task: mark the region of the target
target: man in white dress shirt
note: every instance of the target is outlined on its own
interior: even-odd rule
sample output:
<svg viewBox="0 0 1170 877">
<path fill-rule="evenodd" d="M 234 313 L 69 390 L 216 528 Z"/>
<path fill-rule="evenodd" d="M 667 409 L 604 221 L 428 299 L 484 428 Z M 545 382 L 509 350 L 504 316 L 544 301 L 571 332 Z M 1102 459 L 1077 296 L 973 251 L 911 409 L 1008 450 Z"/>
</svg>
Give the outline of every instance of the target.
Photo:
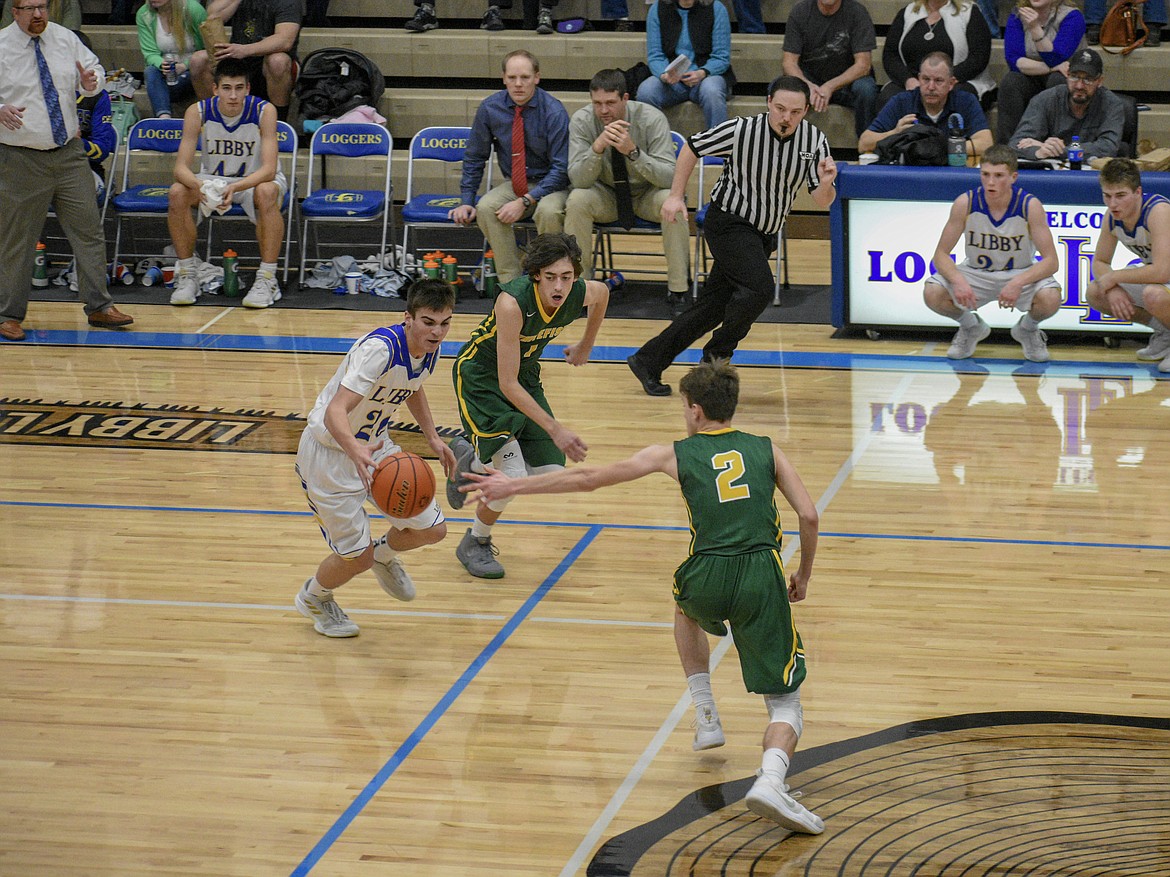
<svg viewBox="0 0 1170 877">
<path fill-rule="evenodd" d="M 106 244 L 93 191 L 93 180 L 79 132 L 75 93 L 93 97 L 105 87 L 105 75 L 97 57 L 69 30 L 48 20 L 47 0 L 15 0 L 14 23 L 0 31 L 0 218 L 0 322 L 0 337 L 12 341 L 22 341 L 37 240 L 52 203 L 77 259 L 79 287 L 90 326 L 116 329 L 130 324 L 133 319 L 114 308 L 105 280 Z"/>
</svg>

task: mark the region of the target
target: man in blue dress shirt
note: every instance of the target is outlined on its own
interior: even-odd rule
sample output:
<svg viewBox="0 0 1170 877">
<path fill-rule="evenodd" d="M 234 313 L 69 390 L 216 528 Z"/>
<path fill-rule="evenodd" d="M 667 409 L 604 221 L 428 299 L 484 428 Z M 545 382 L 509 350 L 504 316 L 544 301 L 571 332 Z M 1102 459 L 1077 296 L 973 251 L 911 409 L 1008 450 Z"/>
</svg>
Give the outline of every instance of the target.
<svg viewBox="0 0 1170 877">
<path fill-rule="evenodd" d="M 504 284 L 520 276 L 520 264 L 513 223 L 532 217 L 539 234 L 562 232 L 569 185 L 568 172 L 569 116 L 561 102 L 539 87 L 539 61 L 526 50 L 509 52 L 502 65 L 505 89 L 486 98 L 478 108 L 464 155 L 461 186 L 461 205 L 448 213 L 451 220 L 466 226 L 476 221 L 493 251 L 500 282 Z M 498 154 L 499 167 L 506 180 L 475 200 L 493 147 Z"/>
</svg>

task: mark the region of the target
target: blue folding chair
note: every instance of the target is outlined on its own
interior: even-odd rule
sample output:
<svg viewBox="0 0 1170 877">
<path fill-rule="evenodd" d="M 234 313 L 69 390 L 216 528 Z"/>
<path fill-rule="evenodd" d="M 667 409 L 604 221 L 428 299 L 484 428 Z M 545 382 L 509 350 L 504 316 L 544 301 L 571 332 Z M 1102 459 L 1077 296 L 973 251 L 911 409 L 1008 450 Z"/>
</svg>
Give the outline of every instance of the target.
<svg viewBox="0 0 1170 877">
<path fill-rule="evenodd" d="M 297 136 L 294 128 L 286 122 L 278 120 L 277 125 L 278 152 L 287 181 L 288 187 L 281 204 L 281 211 L 286 217 L 285 223 L 286 229 L 282 281 L 287 282 L 289 271 L 292 233 L 295 223 L 292 206 L 296 203 L 295 198 L 297 174 L 298 146 Z M 241 205 L 233 204 L 224 214 L 211 214 L 208 218 L 207 243 L 207 262 L 212 261 L 213 249 L 214 226 L 225 221 L 251 221 Z"/>
<path fill-rule="evenodd" d="M 378 264 L 386 265 L 387 241 L 394 239 L 391 192 L 392 140 L 390 133 L 382 126 L 371 123 L 334 123 L 323 124 L 315 133 L 310 144 L 306 194 L 299 208 L 303 225 L 299 277 L 304 285 L 310 226 L 322 223 L 339 223 L 345 225 L 357 222 L 383 221 Z M 321 184 L 325 183 L 325 158 L 328 154 L 343 159 L 359 159 L 359 176 L 372 180 L 380 170 L 382 181 L 381 189 L 360 189 L 314 188 L 317 157 L 321 156 Z M 319 258 L 320 242 L 314 227 L 314 258 Z M 381 159 L 385 168 L 368 168 L 369 159 Z M 391 252 L 391 265 L 396 263 Z"/>
<path fill-rule="evenodd" d="M 593 249 L 595 273 L 614 274 L 616 270 L 614 256 L 641 256 L 645 254 L 641 251 L 625 251 L 613 249 L 613 235 L 661 235 L 661 223 L 636 217 L 634 226 L 627 230 L 617 222 L 595 223 Z M 686 139 L 676 131 L 670 131 L 676 159 Z M 653 269 L 638 267 L 637 274 L 664 275 L 668 273 L 665 269 Z"/>
<path fill-rule="evenodd" d="M 173 180 L 173 162 L 165 162 L 165 175 L 159 170 L 160 158 L 177 153 L 182 137 L 183 119 L 167 119 L 151 118 L 139 121 L 131 129 L 123 151 L 123 171 L 118 193 L 111 200 L 116 222 L 116 229 L 112 262 L 120 262 L 123 226 L 127 220 L 146 218 L 156 220 L 167 215 L 169 190 Z M 111 189 L 118 171 L 115 165 L 110 182 Z M 162 255 L 134 253 L 133 255 Z"/>
<path fill-rule="evenodd" d="M 446 229 L 459 228 L 448 216 L 448 212 L 462 203 L 457 180 L 454 193 L 415 193 L 417 168 L 415 163 L 430 162 L 446 165 L 447 172 L 452 175 L 457 171 L 461 173 L 464 154 L 471 131 L 470 127 L 458 126 L 436 126 L 422 129 L 412 138 L 408 158 L 408 175 L 405 202 L 402 212 L 404 230 L 403 241 L 403 254 L 411 253 L 412 232 L 422 229 Z M 464 254 L 475 254 L 459 265 L 474 271 L 480 268 L 484 246 L 482 240 L 478 248 L 448 248 Z M 490 189 L 493 161 L 489 156 L 485 172 L 485 186 Z"/>
</svg>

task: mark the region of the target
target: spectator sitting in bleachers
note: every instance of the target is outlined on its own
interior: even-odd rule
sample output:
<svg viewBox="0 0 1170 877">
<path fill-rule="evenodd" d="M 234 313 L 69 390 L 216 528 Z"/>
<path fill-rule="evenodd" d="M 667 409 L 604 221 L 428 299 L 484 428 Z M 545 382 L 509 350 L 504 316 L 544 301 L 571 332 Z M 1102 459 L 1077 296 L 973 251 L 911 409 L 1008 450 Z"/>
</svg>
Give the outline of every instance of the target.
<svg viewBox="0 0 1170 877">
<path fill-rule="evenodd" d="M 711 0 L 657 0 L 648 12 L 646 37 L 647 63 L 652 74 L 638 86 L 636 100 L 663 109 L 690 101 L 702 107 L 707 130 L 728 119 L 727 103 L 734 85 L 734 75 L 731 69 L 731 34 L 728 13 L 722 3 Z M 683 55 L 690 62 L 681 70 L 671 69 L 672 62 Z"/>
<path fill-rule="evenodd" d="M 831 102 L 853 108 L 855 119 L 855 136 L 859 137 L 875 118 L 878 88 L 872 73 L 872 52 L 876 45 L 875 29 L 869 12 L 859 0 L 799 0 L 786 21 L 783 54 L 783 69 L 785 74 L 803 79 L 809 85 L 811 109 L 822 113 Z"/>
<path fill-rule="evenodd" d="M 1000 81 L 998 91 L 997 142 L 1008 143 L 1031 99 L 1045 89 L 1064 83 L 1069 60 L 1081 45 L 1085 34 L 1084 18 L 1080 11 L 1065 0 L 1023 0 L 1022 5 L 1010 16 L 1005 29 L 1004 50 L 1009 70 Z"/>
<path fill-rule="evenodd" d="M 166 118 L 172 117 L 172 99 L 180 99 L 195 92 L 191 79 L 190 64 L 192 54 L 204 48 L 198 25 L 207 18 L 207 11 L 198 0 L 148 0 L 138 11 L 136 18 L 140 48 L 145 62 L 144 81 L 155 117 Z M 177 81 L 173 84 L 168 84 L 168 74 Z"/>
<path fill-rule="evenodd" d="M 423 33 L 438 27 L 438 22 L 434 0 L 414 0 L 416 11 L 414 16 L 405 25 L 405 30 L 416 33 Z M 500 31 L 506 28 L 500 10 L 512 8 L 512 0 L 489 0 L 490 4 L 481 21 L 480 28 L 489 31 Z M 557 0 L 541 0 L 537 16 L 536 33 L 543 35 L 552 34 L 555 29 L 552 14 Z"/>
<path fill-rule="evenodd" d="M 80 0 L 44 0 L 48 6 L 48 20 L 53 23 L 59 24 L 68 29 L 76 32 L 82 29 L 82 12 Z M 4 0 L 2 16 L 0 14 L 0 29 L 13 23 L 13 0 Z"/>
<path fill-rule="evenodd" d="M 913 90 L 897 93 L 883 108 L 859 140 L 858 151 L 862 153 L 874 152 L 879 142 L 916 124 L 930 125 L 946 131 L 950 114 L 957 113 L 963 118 L 968 154 L 980 155 L 993 144 L 993 139 L 986 118 L 976 97 L 968 91 L 958 90 L 949 59 L 945 53 L 935 52 L 922 59 L 916 80 L 918 84 Z"/>
<path fill-rule="evenodd" d="M 570 119 L 568 174 L 572 186 L 566 205 L 564 232 L 574 236 L 582 252 L 583 278 L 593 279 L 593 223 L 619 223 L 623 228 L 633 228 L 635 218 L 661 223 L 661 209 L 669 194 L 677 160 L 668 122 L 659 109 L 629 99 L 622 70 L 608 69 L 599 71 L 590 82 L 590 105 L 578 109 Z M 689 291 L 689 224 L 683 220 L 661 224 L 663 254 L 667 263 L 668 289 L 672 304 L 678 305 Z"/>
<path fill-rule="evenodd" d="M 538 234 L 562 233 L 569 182 L 567 171 L 568 159 L 569 117 L 562 103 L 539 86 L 539 61 L 528 51 L 515 50 L 504 57 L 503 80 L 506 88 L 482 100 L 476 112 L 463 159 L 460 206 L 449 211 L 449 219 L 461 225 L 478 224 L 493 252 L 500 283 L 506 283 L 520 276 L 521 268 L 513 224 L 530 217 L 534 220 Z M 505 181 L 489 190 L 476 203 L 476 196 L 494 147 Z M 522 150 L 512 148 L 516 140 L 524 144 Z"/>
<path fill-rule="evenodd" d="M 1122 99 L 1103 86 L 1103 66 L 1101 57 L 1093 50 L 1083 49 L 1069 61 L 1067 82 L 1041 92 L 1030 101 L 1018 127 L 1009 141 L 1022 159 L 1065 159 L 1071 138 L 1075 135 L 1079 137 L 1085 160 L 1094 157 L 1116 157 L 1119 152 L 1125 117 L 1125 105 Z"/>
<path fill-rule="evenodd" d="M 1159 47 L 1161 42 L 1161 29 L 1167 22 L 1166 5 L 1165 0 L 1149 0 L 1141 4 L 1142 18 L 1148 29 L 1148 33 L 1144 46 L 1149 47 Z M 1087 24 L 1087 41 L 1089 45 L 1098 45 L 1101 26 L 1107 11 L 1113 4 L 1112 0 L 1085 0 L 1084 13 Z"/>
<path fill-rule="evenodd" d="M 953 74 L 957 81 L 957 87 L 970 92 L 982 100 L 996 85 L 987 69 L 990 61 L 992 40 L 990 29 L 982 13 L 968 0 L 913 0 L 908 5 L 899 10 L 887 32 L 882 59 L 884 70 L 891 81 L 883 88 L 879 97 L 879 109 L 898 92 L 914 90 L 918 84 L 915 74 L 923 58 L 935 52 L 942 52 L 952 59 Z"/>
<path fill-rule="evenodd" d="M 287 120 L 288 110 L 297 71 L 297 47 L 303 14 L 302 0 L 208 0 L 207 18 L 219 18 L 232 29 L 231 43 L 214 45 L 193 53 L 191 59 L 191 75 L 197 97 L 204 99 L 211 97 L 214 89 L 213 68 L 209 53 L 218 61 L 231 58 L 243 61 L 248 70 L 252 94 L 265 98 L 274 106 L 279 120 Z"/>
</svg>

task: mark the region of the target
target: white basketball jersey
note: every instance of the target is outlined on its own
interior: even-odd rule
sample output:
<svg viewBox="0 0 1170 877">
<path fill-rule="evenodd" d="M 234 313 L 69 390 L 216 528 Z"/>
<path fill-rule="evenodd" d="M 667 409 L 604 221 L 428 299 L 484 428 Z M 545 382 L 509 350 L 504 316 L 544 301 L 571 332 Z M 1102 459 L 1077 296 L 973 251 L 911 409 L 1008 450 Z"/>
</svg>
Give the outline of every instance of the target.
<svg viewBox="0 0 1170 877">
<path fill-rule="evenodd" d="M 1025 269 L 1032 264 L 1036 250 L 1029 231 L 1027 215 L 1029 205 L 1034 197 L 1013 185 L 1009 205 L 1003 216 L 997 220 L 992 217 L 982 187 L 969 191 L 970 208 L 964 231 L 965 265 L 978 270 L 1004 271 Z"/>
<path fill-rule="evenodd" d="M 1152 243 L 1148 226 L 1150 212 L 1158 204 L 1170 203 L 1164 196 L 1151 193 L 1144 193 L 1140 212 L 1133 232 L 1125 228 L 1124 224 L 1116 221 L 1108 214 L 1109 229 L 1115 239 L 1140 258 L 1147 265 L 1152 263 Z"/>
<path fill-rule="evenodd" d="M 201 172 L 219 177 L 242 178 L 258 170 L 262 163 L 260 121 L 262 111 L 268 101 L 248 94 L 244 100 L 244 107 L 240 116 L 232 120 L 220 115 L 218 97 L 213 97 L 199 102 L 199 110 L 203 120 L 201 136 L 202 140 Z"/>
<path fill-rule="evenodd" d="M 421 360 L 412 361 L 408 350 L 404 323 L 395 326 L 376 329 L 353 344 L 329 382 L 319 395 L 308 419 L 308 428 L 315 439 L 326 446 L 340 448 L 324 424 L 325 411 L 341 385 L 364 397 L 348 415 L 350 431 L 359 441 L 367 444 L 376 441 L 385 433 L 397 410 L 433 373 L 439 360 L 439 351 L 425 355 Z"/>
</svg>

